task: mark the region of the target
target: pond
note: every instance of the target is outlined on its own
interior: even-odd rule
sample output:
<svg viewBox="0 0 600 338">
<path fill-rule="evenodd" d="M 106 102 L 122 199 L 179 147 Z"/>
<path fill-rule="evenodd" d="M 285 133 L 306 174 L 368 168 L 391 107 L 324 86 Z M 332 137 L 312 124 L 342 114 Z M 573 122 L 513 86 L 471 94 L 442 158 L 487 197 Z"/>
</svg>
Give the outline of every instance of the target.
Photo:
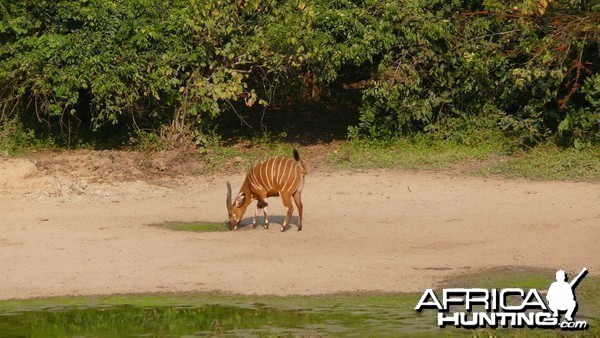
<svg viewBox="0 0 600 338">
<path fill-rule="evenodd" d="M 77 336 L 82 337 L 117 336 L 291 336 L 397 336 L 400 332 L 427 335 L 439 330 L 433 325 L 434 317 L 415 313 L 410 306 L 393 306 L 393 302 L 383 299 L 384 296 L 364 297 L 367 301 L 363 302 L 344 297 L 329 297 L 313 299 L 299 298 L 267 300 L 269 304 L 253 302 L 248 299 L 236 300 L 234 296 L 222 296 L 221 302 L 213 296 L 206 299 L 184 296 L 164 297 L 160 296 L 148 302 L 147 296 L 123 296 L 119 298 L 66 300 L 66 304 L 55 305 L 63 301 L 43 300 L 23 301 L 0 309 L 0 336 Z"/>
</svg>

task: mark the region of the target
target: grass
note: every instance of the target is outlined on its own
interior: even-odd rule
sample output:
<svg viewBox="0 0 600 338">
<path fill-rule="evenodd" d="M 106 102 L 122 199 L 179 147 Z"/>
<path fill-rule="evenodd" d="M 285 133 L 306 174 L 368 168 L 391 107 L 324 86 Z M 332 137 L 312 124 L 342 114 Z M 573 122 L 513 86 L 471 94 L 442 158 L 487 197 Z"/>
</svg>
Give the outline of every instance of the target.
<svg viewBox="0 0 600 338">
<path fill-rule="evenodd" d="M 332 295 L 280 297 L 274 296 L 253 296 L 213 293 L 202 294 L 175 294 L 117 295 L 101 297 L 47 298 L 40 299 L 0 301 L 0 331 L 17 335 L 81 335 L 94 336 L 154 334 L 179 336 L 189 334 L 211 335 L 218 334 L 263 336 L 283 335 L 288 336 L 343 336 L 347 335 L 370 336 L 468 336 L 483 337 L 496 336 L 559 337 L 577 335 L 577 332 L 537 329 L 484 329 L 472 330 L 449 328 L 441 329 L 436 326 L 436 310 L 426 310 L 418 314 L 414 309 L 422 293 L 380 294 L 336 294 Z M 537 270 L 509 267 L 454 278 L 446 283 L 446 287 L 458 287 L 499 288 L 510 287 L 546 289 L 553 280 L 554 270 Z M 577 298 L 580 305 L 576 318 L 587 320 L 590 328 L 578 335 L 597 336 L 600 332 L 600 278 L 588 276 L 577 287 Z"/>
<path fill-rule="evenodd" d="M 600 147 L 594 147 L 581 150 L 571 149 L 562 149 L 555 146 L 543 145 L 527 150 L 514 151 L 508 142 L 496 139 L 468 144 L 449 141 L 418 138 L 416 139 L 400 139 L 387 143 L 382 143 L 363 141 L 348 141 L 326 158 L 327 164 L 335 168 L 346 169 L 398 168 L 409 170 L 441 170 L 462 168 L 461 172 L 479 176 L 498 175 L 507 178 L 524 178 L 534 180 L 600 181 Z"/>
<path fill-rule="evenodd" d="M 506 153 L 506 149 L 502 145 L 490 144 L 467 145 L 441 141 L 415 140 L 402 139 L 386 144 L 362 141 L 352 141 L 344 143 L 339 149 L 327 158 L 327 163 L 334 167 L 344 169 L 401 168 L 411 170 L 430 170 L 447 169 L 460 164 L 473 163 Z"/>
<path fill-rule="evenodd" d="M 485 175 L 494 174 L 509 178 L 517 178 L 521 177 L 534 180 L 560 180 L 583 181 L 600 181 L 600 147 L 590 148 L 582 150 L 570 149 L 560 149 L 554 146 L 539 146 L 527 151 L 522 151 L 514 156 L 495 163 L 479 170 L 476 174 Z"/>
<path fill-rule="evenodd" d="M 212 232 L 229 231 L 229 229 L 224 222 L 166 222 L 161 224 L 153 224 L 150 226 L 155 226 L 172 230 L 179 231 L 206 232 Z"/>
</svg>

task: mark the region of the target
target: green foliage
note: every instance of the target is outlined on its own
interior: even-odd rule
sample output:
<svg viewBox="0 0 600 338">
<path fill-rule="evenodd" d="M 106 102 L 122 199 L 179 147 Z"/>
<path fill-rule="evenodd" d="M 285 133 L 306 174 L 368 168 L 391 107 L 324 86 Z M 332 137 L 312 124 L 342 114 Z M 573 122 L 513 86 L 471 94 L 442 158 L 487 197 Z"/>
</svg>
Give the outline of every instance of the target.
<svg viewBox="0 0 600 338">
<path fill-rule="evenodd" d="M 576 150 L 581 150 L 585 148 L 590 148 L 593 144 L 597 144 L 600 140 L 600 74 L 595 74 L 587 78 L 581 91 L 585 98 L 586 104 L 578 107 L 570 107 L 564 118 L 557 127 L 559 136 L 563 143 L 573 144 Z"/>
<path fill-rule="evenodd" d="M 266 105 L 276 98 L 276 92 L 298 94 L 298 90 L 319 92 L 319 87 L 336 79 L 342 67 L 353 65 L 358 67 L 373 60 L 380 51 L 390 47 L 390 39 L 380 32 L 386 24 L 375 17 L 377 2 L 317 1 L 308 2 L 286 1 L 176 1 L 164 2 L 123 0 L 41 1 L 0 2 L 0 110 L 3 115 L 16 111 L 44 122 L 52 132 L 72 135 L 83 125 L 95 130 L 106 124 L 125 124 L 135 129 L 141 124 L 175 134 L 206 127 L 209 121 L 222 112 L 235 110 L 233 102 Z"/>
<path fill-rule="evenodd" d="M 157 133 L 150 131 L 140 130 L 136 130 L 130 138 L 129 143 L 137 150 L 147 152 L 164 150 L 168 148 L 166 143 Z"/>
<path fill-rule="evenodd" d="M 350 128 L 350 137 L 388 140 L 403 135 L 421 133 L 451 138 L 473 128 L 501 130 L 520 144 L 528 145 L 547 140 L 582 148 L 598 143 L 598 64 L 600 29 L 599 5 L 577 0 L 469 1 L 414 0 L 358 1 L 295 0 L 187 1 L 22 0 L 0 2 L 0 113 L 2 118 L 17 116 L 39 135 L 54 137 L 63 144 L 70 145 L 86 134 L 97 140 L 102 133 L 133 134 L 147 129 L 174 144 L 183 137 L 193 138 L 200 147 L 211 142 L 212 122 L 218 115 L 263 111 L 249 108 L 344 91 L 342 83 L 364 82 L 359 124 Z"/>
<path fill-rule="evenodd" d="M 15 155 L 30 150 L 52 147 L 53 145 L 51 141 L 46 141 L 44 142 L 36 138 L 34 131 L 25 128 L 21 122 L 14 118 L 0 118 L 0 156 L 5 155 Z"/>
<path fill-rule="evenodd" d="M 457 119 L 472 122 L 463 126 L 476 126 L 481 121 L 487 121 L 487 128 L 499 128 L 520 144 L 529 145 L 558 136 L 557 143 L 577 146 L 597 142 L 600 123 L 595 103 L 600 32 L 600 15 L 583 3 L 564 1 L 533 1 L 513 2 L 511 6 L 499 1 L 473 1 L 466 4 L 460 1 L 423 1 L 408 0 L 389 4 L 391 22 L 396 41 L 394 48 L 385 53 L 378 77 L 374 79 L 372 87 L 364 91 L 359 125 L 350 128 L 350 136 L 356 138 L 387 139 L 419 132 L 434 134 L 438 129 L 449 135 L 462 131 L 452 121 Z"/>
</svg>

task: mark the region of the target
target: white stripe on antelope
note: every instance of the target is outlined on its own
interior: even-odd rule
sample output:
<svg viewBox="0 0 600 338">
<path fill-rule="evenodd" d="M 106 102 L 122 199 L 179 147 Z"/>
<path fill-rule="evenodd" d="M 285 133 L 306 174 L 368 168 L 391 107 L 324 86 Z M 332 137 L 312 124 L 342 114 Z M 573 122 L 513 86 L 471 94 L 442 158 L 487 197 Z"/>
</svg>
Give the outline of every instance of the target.
<svg viewBox="0 0 600 338">
<path fill-rule="evenodd" d="M 281 157 L 273 157 L 257 164 L 249 170 L 237 196 L 232 202 L 231 186 L 227 181 L 227 198 L 226 202 L 229 216 L 229 225 L 231 230 L 237 229 L 245 211 L 253 198 L 258 200 L 253 221 L 253 226 L 256 227 L 257 220 L 260 210 L 263 210 L 265 219 L 265 228 L 268 228 L 269 223 L 267 211 L 268 204 L 266 201 L 267 197 L 281 196 L 284 206 L 288 209 L 285 220 L 282 225 L 281 231 L 286 230 L 294 209 L 291 200 L 293 199 L 298 209 L 298 231 L 302 230 L 302 221 L 303 207 L 301 199 L 301 194 L 304 183 L 304 178 L 308 171 L 305 163 L 300 157 L 296 149 L 293 149 L 293 153 L 294 159 Z"/>
</svg>

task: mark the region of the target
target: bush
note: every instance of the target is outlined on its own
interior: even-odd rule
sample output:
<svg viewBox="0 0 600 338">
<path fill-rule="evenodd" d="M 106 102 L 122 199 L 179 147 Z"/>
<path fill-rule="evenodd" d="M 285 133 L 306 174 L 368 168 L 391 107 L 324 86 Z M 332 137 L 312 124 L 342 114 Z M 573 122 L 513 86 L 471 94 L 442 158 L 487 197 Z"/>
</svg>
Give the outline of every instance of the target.
<svg viewBox="0 0 600 338">
<path fill-rule="evenodd" d="M 24 151 L 39 148 L 49 147 L 53 144 L 47 141 L 45 142 L 40 141 L 32 130 L 26 129 L 20 121 L 14 118 L 0 118 L 0 155 L 6 156 L 7 155 L 13 155 L 18 154 Z"/>
<path fill-rule="evenodd" d="M 501 129 L 518 143 L 527 145 L 546 140 L 579 147 L 598 142 L 597 106 L 600 22 L 599 5 L 577 0 L 525 0 L 521 1 L 479 0 L 296 1 L 274 0 L 207 1 L 93 0 L 26 0 L 0 2 L 0 116 L 16 116 L 38 135 L 52 136 L 67 146 L 86 134 L 94 140 L 111 139 L 106 133 L 136 135 L 141 130 L 177 139 L 184 135 L 196 138 L 196 143 L 205 143 L 215 117 L 221 114 L 238 114 L 237 110 L 311 96 L 316 98 L 344 90 L 343 82 L 368 83 L 363 87 L 360 120 L 349 132 L 351 137 L 383 140 L 416 133 L 452 135 L 475 127 Z"/>
<path fill-rule="evenodd" d="M 484 124 L 489 128 L 500 128 L 520 144 L 529 145 L 560 136 L 560 142 L 569 145 L 598 142 L 598 106 L 594 105 L 596 94 L 597 69 L 599 59 L 600 15 L 576 1 L 526 1 L 508 6 L 498 1 L 471 2 L 466 6 L 462 1 L 403 1 L 390 8 L 396 47 L 386 52 L 379 73 L 372 86 L 364 92 L 359 124 L 350 128 L 350 135 L 355 138 L 385 139 L 413 133 L 429 133 L 441 131 L 445 134 L 460 133 L 462 129 Z M 468 122 L 456 125 L 456 119 Z"/>
<path fill-rule="evenodd" d="M 76 134 L 78 128 L 86 127 L 96 132 L 100 126 L 124 124 L 135 130 L 141 125 L 155 129 L 166 127 L 167 131 L 178 134 L 190 128 L 201 129 L 222 112 L 235 110 L 233 102 L 241 102 L 247 106 L 266 105 L 278 96 L 306 91 L 318 93 L 319 87 L 333 81 L 344 66 L 360 67 L 391 44 L 381 32 L 387 23 L 378 20 L 376 2 L 326 1 L 301 2 L 293 1 L 187 1 L 179 0 L 164 2 L 131 0 L 103 1 L 98 0 L 52 1 L 25 0 L 0 3 L 0 104 L 2 114 L 15 110 L 49 126 L 50 133 L 60 131 L 59 136 Z"/>
</svg>

